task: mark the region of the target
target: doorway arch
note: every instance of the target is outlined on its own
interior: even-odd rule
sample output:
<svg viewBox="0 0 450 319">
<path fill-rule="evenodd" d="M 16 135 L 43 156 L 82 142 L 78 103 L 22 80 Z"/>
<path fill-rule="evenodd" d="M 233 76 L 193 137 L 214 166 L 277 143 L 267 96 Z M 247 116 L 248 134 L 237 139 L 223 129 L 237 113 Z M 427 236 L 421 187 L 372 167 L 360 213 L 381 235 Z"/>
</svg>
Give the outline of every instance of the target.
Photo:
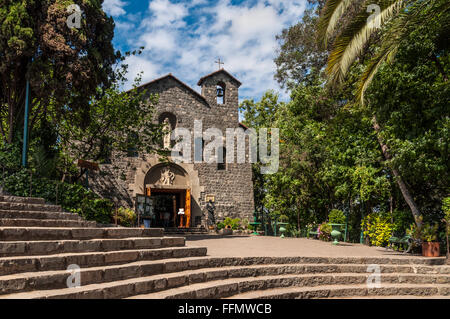
<svg viewBox="0 0 450 319">
<path fill-rule="evenodd" d="M 162 163 L 154 166 L 148 170 L 144 180 L 144 188 L 147 194 L 150 198 L 154 213 L 152 217 L 154 226 L 167 228 L 171 227 L 184 228 L 190 228 L 192 212 L 191 203 L 191 187 L 188 173 L 181 167 L 173 163 Z"/>
</svg>

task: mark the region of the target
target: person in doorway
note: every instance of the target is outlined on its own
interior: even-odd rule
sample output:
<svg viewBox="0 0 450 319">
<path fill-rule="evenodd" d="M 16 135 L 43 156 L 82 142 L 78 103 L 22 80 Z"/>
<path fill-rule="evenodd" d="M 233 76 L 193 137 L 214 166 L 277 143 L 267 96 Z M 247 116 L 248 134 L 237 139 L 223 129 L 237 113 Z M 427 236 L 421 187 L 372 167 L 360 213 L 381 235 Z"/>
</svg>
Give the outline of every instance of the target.
<svg viewBox="0 0 450 319">
<path fill-rule="evenodd" d="M 164 228 L 165 228 L 169 227 L 170 217 L 170 213 L 167 211 L 166 210 L 163 214 L 163 218 Z"/>
</svg>

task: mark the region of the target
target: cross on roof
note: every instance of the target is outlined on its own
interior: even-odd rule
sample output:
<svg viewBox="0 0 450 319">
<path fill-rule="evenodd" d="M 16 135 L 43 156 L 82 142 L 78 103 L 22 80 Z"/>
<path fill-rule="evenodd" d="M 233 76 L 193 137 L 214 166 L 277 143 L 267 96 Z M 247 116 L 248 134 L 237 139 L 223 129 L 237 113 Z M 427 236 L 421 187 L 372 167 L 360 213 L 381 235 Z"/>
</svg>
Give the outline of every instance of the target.
<svg viewBox="0 0 450 319">
<path fill-rule="evenodd" d="M 220 57 L 217 62 L 216 60 L 215 63 L 217 63 L 219 66 L 219 71 L 221 69 L 221 65 L 224 65 L 223 61 L 221 61 Z"/>
</svg>

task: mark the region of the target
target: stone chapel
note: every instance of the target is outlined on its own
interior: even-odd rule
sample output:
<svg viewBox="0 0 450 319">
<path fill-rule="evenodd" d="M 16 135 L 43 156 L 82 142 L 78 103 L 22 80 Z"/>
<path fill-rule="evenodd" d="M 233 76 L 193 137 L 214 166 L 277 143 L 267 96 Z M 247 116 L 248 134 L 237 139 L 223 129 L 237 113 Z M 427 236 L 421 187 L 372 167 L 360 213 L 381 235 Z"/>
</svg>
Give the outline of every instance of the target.
<svg viewBox="0 0 450 319">
<path fill-rule="evenodd" d="M 100 165 L 100 172 L 93 174 L 91 188 L 104 197 L 113 199 L 121 206 L 136 209 L 138 204 L 137 198 L 148 197 L 152 206 L 153 222 L 152 227 L 183 227 L 188 228 L 206 226 L 208 218 L 207 205 L 210 199 L 215 205 L 215 223 L 227 217 L 252 220 L 254 208 L 252 173 L 252 165 L 248 160 L 244 163 L 207 163 L 203 162 L 181 163 L 162 163 L 157 154 L 123 154 L 113 157 L 111 163 Z M 157 94 L 159 98 L 155 110 L 155 121 L 168 126 L 173 130 L 178 127 L 186 128 L 193 132 L 195 120 L 201 120 L 203 132 L 209 128 L 218 128 L 225 134 L 227 128 L 246 128 L 239 122 L 238 105 L 239 107 L 238 95 L 241 82 L 223 68 L 201 78 L 197 83 L 201 88 L 201 94 L 171 74 L 162 77 L 142 85 L 149 94 Z M 178 214 L 181 208 L 189 217 L 181 221 Z M 226 158 L 226 144 L 224 140 L 222 154 Z M 194 140 L 194 135 L 191 141 L 192 145 L 205 142 Z M 164 144 L 169 143 L 165 138 Z"/>
</svg>

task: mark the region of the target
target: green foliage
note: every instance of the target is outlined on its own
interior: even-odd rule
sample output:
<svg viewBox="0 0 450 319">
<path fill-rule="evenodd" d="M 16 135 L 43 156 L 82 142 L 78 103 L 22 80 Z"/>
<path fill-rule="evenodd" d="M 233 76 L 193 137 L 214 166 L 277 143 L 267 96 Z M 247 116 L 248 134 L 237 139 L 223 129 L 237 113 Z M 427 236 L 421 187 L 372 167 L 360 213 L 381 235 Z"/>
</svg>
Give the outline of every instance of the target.
<svg viewBox="0 0 450 319">
<path fill-rule="evenodd" d="M 438 229 L 439 225 L 436 223 L 433 225 L 428 223 L 424 223 L 421 230 L 421 239 L 426 242 L 434 242 L 437 240 L 438 236 Z"/>
<path fill-rule="evenodd" d="M 331 241 L 331 238 L 332 226 L 325 222 L 319 225 L 319 234 L 318 236 L 320 240 L 327 241 Z"/>
<path fill-rule="evenodd" d="M 384 247 L 389 243 L 389 238 L 393 235 L 394 225 L 390 223 L 389 218 L 386 214 L 378 213 L 374 213 L 367 216 L 362 220 L 361 225 L 364 235 L 368 237 L 371 244 L 375 246 Z"/>
<path fill-rule="evenodd" d="M 226 228 L 230 228 L 234 230 L 235 230 L 239 229 L 240 225 L 240 219 L 238 218 L 232 219 L 229 217 L 227 217 L 223 222 L 223 223 Z"/>
<path fill-rule="evenodd" d="M 249 220 L 246 218 L 245 218 L 241 220 L 240 223 L 241 228 L 244 230 L 248 229 L 250 225 L 249 224 Z"/>
<path fill-rule="evenodd" d="M 225 228 L 225 224 L 223 222 L 219 222 L 218 224 L 217 222 L 217 230 L 221 230 L 221 229 Z"/>
<path fill-rule="evenodd" d="M 85 189 L 82 185 L 57 182 L 49 179 L 40 177 L 35 175 L 30 177 L 30 172 L 26 169 L 22 169 L 16 172 L 6 174 L 4 178 L 0 178 L 1 183 L 3 183 L 5 191 L 13 195 L 26 197 L 30 196 L 30 179 L 31 181 L 31 195 L 35 197 L 43 197 L 47 202 L 54 203 L 58 203 L 64 210 L 81 215 L 88 220 L 96 221 L 100 223 L 111 223 L 113 214 L 113 206 L 112 202 L 106 199 L 101 199 L 94 193 Z"/>
<path fill-rule="evenodd" d="M 85 198 L 82 200 L 81 211 L 81 215 L 86 219 L 95 221 L 99 223 L 106 224 L 111 223 L 113 215 L 113 211 L 114 205 L 110 200 L 99 198 L 93 199 Z"/>
<path fill-rule="evenodd" d="M 332 223 L 341 224 L 345 224 L 346 218 L 345 214 L 340 210 L 336 209 L 334 209 L 330 211 L 329 216 L 329 222 Z"/>
<path fill-rule="evenodd" d="M 120 207 L 117 211 L 117 223 L 122 226 L 127 227 L 133 227 L 136 223 L 136 218 L 137 218 L 136 214 L 133 210 L 128 208 Z M 116 217 L 116 215 L 114 215 L 114 220 Z"/>
<path fill-rule="evenodd" d="M 445 219 L 447 224 L 450 228 L 450 197 L 447 197 L 443 199 L 442 205 L 442 209 L 444 213 Z"/>
<path fill-rule="evenodd" d="M 0 81 L 0 138 L 11 144 L 23 126 L 23 108 L 25 101 L 25 91 L 26 79 L 29 80 L 32 99 L 30 132 L 37 119 L 50 115 L 49 109 L 53 108 L 51 123 L 56 123 L 65 112 L 82 114 L 91 107 L 88 102 L 91 96 L 95 94 L 98 86 L 108 87 L 112 78 L 113 66 L 120 61 L 122 56 L 114 50 L 112 43 L 114 35 L 114 20 L 106 16 L 100 1 L 82 0 L 43 0 L 39 1 L 1 1 L 0 18 L 1 23 L 0 34 L 0 70 L 4 81 Z M 80 28 L 67 28 L 66 21 L 68 17 L 67 6 L 77 3 L 83 12 Z"/>
</svg>

